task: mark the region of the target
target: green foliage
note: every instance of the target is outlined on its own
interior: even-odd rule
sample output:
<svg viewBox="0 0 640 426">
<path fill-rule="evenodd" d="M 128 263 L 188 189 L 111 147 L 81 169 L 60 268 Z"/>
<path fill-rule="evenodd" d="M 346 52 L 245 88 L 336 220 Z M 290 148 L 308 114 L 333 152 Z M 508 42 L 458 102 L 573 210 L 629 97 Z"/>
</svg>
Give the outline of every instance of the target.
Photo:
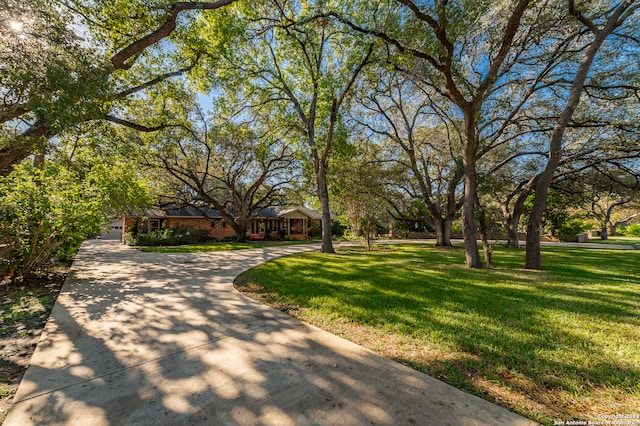
<svg viewBox="0 0 640 426">
<path fill-rule="evenodd" d="M 101 191 L 103 198 L 102 209 L 105 214 L 112 216 L 117 215 L 127 210 L 147 206 L 151 204 L 151 200 L 148 186 L 135 169 L 125 162 L 116 162 L 109 164 L 94 164 L 89 173 L 87 174 L 86 179 L 90 184 L 97 187 Z"/>
<path fill-rule="evenodd" d="M 582 233 L 592 227 L 590 223 L 582 219 L 578 218 L 567 218 L 557 225 L 554 236 L 556 236 L 562 241 L 569 241 L 578 234 Z"/>
<path fill-rule="evenodd" d="M 337 220 L 333 220 L 332 223 L 332 236 L 339 237 L 343 237 L 347 228 L 341 221 Z"/>
<path fill-rule="evenodd" d="M 88 48 L 69 27 L 69 17 L 48 2 L 37 0 L 8 0 L 0 3 L 0 79 L 0 89 L 2 96 L 0 103 L 0 119 L 13 116 L 12 107 L 27 111 L 21 118 L 34 122 L 47 118 L 50 129 L 62 129 L 86 119 L 98 117 L 109 93 L 108 81 L 105 77 L 102 61 L 95 54 L 98 49 Z M 15 123 L 0 120 L 0 148 L 17 144 Z"/>
<path fill-rule="evenodd" d="M 101 194 L 97 188 L 83 185 L 68 170 L 48 162 L 46 167 L 42 170 L 23 165 L 18 167 L 7 177 L 0 178 L 0 273 L 11 275 L 28 273 L 35 270 L 54 254 L 59 253 L 61 258 L 68 258 L 87 235 L 98 233 L 103 220 Z"/>
<path fill-rule="evenodd" d="M 61 161 L 46 160 L 42 169 L 26 164 L 18 165 L 7 177 L 0 177 L 0 274 L 12 276 L 33 272 L 53 257 L 63 261 L 72 259 L 82 241 L 88 236 L 98 234 L 102 223 L 127 209 L 146 205 L 149 201 L 149 189 L 136 170 L 123 162 L 112 159 L 107 164 L 95 155 L 84 158 L 81 149 L 76 161 L 63 166 Z"/>
<path fill-rule="evenodd" d="M 190 228 L 185 226 L 178 226 L 150 232 L 148 233 L 126 233 L 124 237 L 125 244 L 133 246 L 171 246 L 176 245 L 191 244 L 204 241 L 209 239 L 209 234 L 206 230 Z"/>
<path fill-rule="evenodd" d="M 620 233 L 625 236 L 632 237 L 640 237 L 640 224 L 635 224 L 627 226 L 623 229 L 620 230 Z"/>
<path fill-rule="evenodd" d="M 589 199 L 588 195 L 581 193 L 562 192 L 557 190 L 549 190 L 547 201 L 547 207 L 544 214 L 542 222 L 544 233 L 565 241 L 569 240 L 577 234 L 581 233 L 593 227 L 592 221 L 589 218 L 589 214 L 581 208 L 587 203 Z M 523 210 L 525 214 L 529 214 L 533 205 L 533 195 L 531 194 L 525 203 Z"/>
<path fill-rule="evenodd" d="M 321 237 L 321 227 L 318 223 L 314 222 L 309 222 L 308 234 L 309 238 L 315 239 Z M 332 227 L 333 229 L 333 225 L 332 223 Z M 331 234 L 334 235 L 336 234 Z"/>
</svg>

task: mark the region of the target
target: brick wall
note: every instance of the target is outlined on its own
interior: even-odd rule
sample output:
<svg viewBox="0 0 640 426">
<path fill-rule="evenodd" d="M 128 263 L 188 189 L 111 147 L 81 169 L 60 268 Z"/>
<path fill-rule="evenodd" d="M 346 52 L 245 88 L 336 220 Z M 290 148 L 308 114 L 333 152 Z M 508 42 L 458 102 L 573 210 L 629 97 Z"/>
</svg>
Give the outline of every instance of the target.
<svg viewBox="0 0 640 426">
<path fill-rule="evenodd" d="M 209 234 L 210 237 L 220 240 L 228 236 L 235 236 L 235 232 L 231 227 L 227 225 L 224 227 L 212 227 L 212 221 L 200 218 L 179 218 L 169 217 L 171 218 L 162 219 L 162 228 L 165 228 L 182 226 L 194 229 L 206 230 Z M 131 232 L 137 220 L 136 218 L 125 218 L 123 232 Z M 146 229 L 140 229 L 139 232 L 146 232 Z"/>
</svg>

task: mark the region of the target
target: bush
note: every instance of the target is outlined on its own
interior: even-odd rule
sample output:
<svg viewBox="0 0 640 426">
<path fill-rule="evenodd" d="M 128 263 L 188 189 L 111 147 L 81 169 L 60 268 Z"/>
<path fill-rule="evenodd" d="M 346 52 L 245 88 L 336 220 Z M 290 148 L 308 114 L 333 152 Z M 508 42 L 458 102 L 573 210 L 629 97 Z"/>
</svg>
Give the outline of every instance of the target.
<svg viewBox="0 0 640 426">
<path fill-rule="evenodd" d="M 320 238 L 321 236 L 321 225 L 318 224 L 314 222 L 309 222 L 308 232 L 308 236 L 311 238 Z"/>
<path fill-rule="evenodd" d="M 556 236 L 562 241 L 567 241 L 571 239 L 578 234 L 583 232 L 591 227 L 589 223 L 585 223 L 585 221 L 580 219 L 574 219 L 570 218 L 558 225 L 554 236 Z"/>
<path fill-rule="evenodd" d="M 192 244 L 210 239 L 209 233 L 205 230 L 199 229 L 195 229 L 184 226 L 178 226 L 150 232 L 148 233 L 126 233 L 124 237 L 124 244 L 134 246 L 164 246 Z"/>
<path fill-rule="evenodd" d="M 86 186 L 67 170 L 52 163 L 48 163 L 43 171 L 28 165 L 21 165 L 16 167 L 8 177 L 0 177 L 0 273 L 10 276 L 27 274 L 38 269 L 54 255 L 60 259 L 67 260 L 73 256 L 86 235 L 98 233 L 104 217 L 100 192 L 94 188 Z"/>
<path fill-rule="evenodd" d="M 333 220 L 332 223 L 332 236 L 336 237 L 340 237 L 344 236 L 345 232 L 348 228 L 341 223 L 341 222 L 337 220 Z"/>
<path fill-rule="evenodd" d="M 630 237 L 640 237 L 640 224 L 634 224 L 626 227 L 620 232 L 622 235 Z"/>
</svg>

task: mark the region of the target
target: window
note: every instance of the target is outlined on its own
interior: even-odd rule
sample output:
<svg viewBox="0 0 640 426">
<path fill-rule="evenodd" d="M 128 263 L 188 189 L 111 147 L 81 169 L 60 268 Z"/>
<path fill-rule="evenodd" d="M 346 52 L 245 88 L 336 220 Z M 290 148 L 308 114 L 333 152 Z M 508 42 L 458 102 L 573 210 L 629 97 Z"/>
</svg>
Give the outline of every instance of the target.
<svg viewBox="0 0 640 426">
<path fill-rule="evenodd" d="M 160 228 L 160 220 L 158 219 L 150 219 L 149 222 L 149 229 L 151 232 L 156 231 L 158 231 Z"/>
</svg>

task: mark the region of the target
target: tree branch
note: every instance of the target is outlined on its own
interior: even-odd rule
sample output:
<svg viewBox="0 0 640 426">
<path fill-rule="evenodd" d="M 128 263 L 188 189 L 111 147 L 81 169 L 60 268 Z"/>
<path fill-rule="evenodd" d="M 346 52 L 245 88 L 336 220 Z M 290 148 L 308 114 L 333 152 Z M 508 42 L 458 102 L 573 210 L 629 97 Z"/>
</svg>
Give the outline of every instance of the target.
<svg viewBox="0 0 640 426">
<path fill-rule="evenodd" d="M 176 28 L 178 15 L 182 12 L 190 10 L 214 10 L 233 3 L 236 0 L 220 0 L 216 2 L 178 2 L 172 5 L 166 13 L 166 20 L 164 24 L 151 33 L 132 43 L 115 54 L 111 59 L 111 63 L 115 69 L 129 69 L 132 65 L 129 60 L 142 52 L 148 47 L 157 43 L 171 34 Z"/>
<path fill-rule="evenodd" d="M 174 77 L 179 76 L 189 71 L 195 67 L 200 58 L 200 54 L 199 52 L 193 62 L 189 65 L 185 67 L 179 69 L 175 71 L 166 73 L 159 76 L 140 85 L 131 88 L 116 94 L 116 98 L 123 98 L 129 95 L 143 90 L 167 79 Z"/>
</svg>

